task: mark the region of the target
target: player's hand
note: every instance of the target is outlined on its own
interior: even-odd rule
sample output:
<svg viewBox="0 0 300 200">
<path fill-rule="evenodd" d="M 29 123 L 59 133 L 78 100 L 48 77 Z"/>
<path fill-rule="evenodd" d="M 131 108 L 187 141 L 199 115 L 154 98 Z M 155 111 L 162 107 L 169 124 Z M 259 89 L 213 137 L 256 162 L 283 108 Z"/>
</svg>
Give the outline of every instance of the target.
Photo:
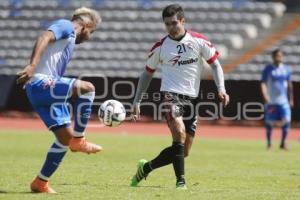
<svg viewBox="0 0 300 200">
<path fill-rule="evenodd" d="M 136 103 L 133 108 L 133 111 L 131 115 L 131 119 L 134 121 L 136 121 L 140 119 L 140 104 L 138 103 Z"/>
<path fill-rule="evenodd" d="M 34 72 L 35 67 L 31 65 L 27 65 L 23 70 L 17 73 L 17 77 L 18 76 L 16 83 L 17 81 L 17 84 L 25 84 L 29 81 L 32 76 Z"/>
<path fill-rule="evenodd" d="M 264 104 L 266 105 L 270 104 L 270 102 L 269 97 L 264 97 Z"/>
<path fill-rule="evenodd" d="M 225 93 L 227 92 L 219 92 L 218 94 L 219 98 L 225 108 L 229 103 L 230 99 L 228 94 Z"/>
</svg>

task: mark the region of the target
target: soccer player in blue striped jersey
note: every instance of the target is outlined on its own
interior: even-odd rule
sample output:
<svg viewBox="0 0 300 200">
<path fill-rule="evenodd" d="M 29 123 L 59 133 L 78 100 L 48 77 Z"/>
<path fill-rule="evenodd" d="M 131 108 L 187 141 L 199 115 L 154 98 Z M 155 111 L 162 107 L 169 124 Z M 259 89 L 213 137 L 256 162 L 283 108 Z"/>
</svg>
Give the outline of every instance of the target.
<svg viewBox="0 0 300 200">
<path fill-rule="evenodd" d="M 72 78 L 63 77 L 68 63 L 72 56 L 75 44 L 79 44 L 90 39 L 91 34 L 96 30 L 96 25 L 101 20 L 99 15 L 96 11 L 83 7 L 75 10 L 71 21 L 64 19 L 57 20 L 45 31 L 37 38 L 31 57 L 30 64 L 25 67 L 24 70 L 18 73 L 17 83 L 24 84 L 28 98 L 32 106 L 50 131 L 54 133 L 56 139 L 50 148 L 43 166 L 39 174 L 31 184 L 31 192 L 56 193 L 48 184 L 48 180 L 52 174 L 56 171 L 59 165 L 69 148 L 74 152 L 95 153 L 101 151 L 101 146 L 87 142 L 84 136 L 84 131 L 91 113 L 91 109 L 95 94 L 95 89 L 92 83 Z M 70 128 L 71 120 L 68 108 L 68 104 L 72 105 L 74 116 L 74 128 Z"/>
<path fill-rule="evenodd" d="M 273 63 L 266 65 L 262 73 L 262 77 L 261 88 L 264 100 L 266 105 L 265 108 L 265 122 L 267 142 L 267 149 L 271 149 L 272 145 L 271 139 L 273 126 L 275 121 L 281 121 L 282 135 L 280 146 L 280 149 L 287 150 L 286 140 L 288 133 L 291 121 L 291 108 L 294 104 L 293 99 L 293 88 L 291 80 L 291 76 L 292 72 L 290 67 L 282 63 L 284 56 L 282 51 L 279 49 L 277 49 L 272 52 Z"/>
</svg>

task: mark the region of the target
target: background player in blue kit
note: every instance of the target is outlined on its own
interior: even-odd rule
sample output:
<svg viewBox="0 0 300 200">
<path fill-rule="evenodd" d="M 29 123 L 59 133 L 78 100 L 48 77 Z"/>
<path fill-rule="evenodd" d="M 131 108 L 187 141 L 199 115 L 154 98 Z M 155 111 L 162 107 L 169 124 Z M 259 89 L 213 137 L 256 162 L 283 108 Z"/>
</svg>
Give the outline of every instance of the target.
<svg viewBox="0 0 300 200">
<path fill-rule="evenodd" d="M 96 11 L 83 7 L 75 10 L 71 21 L 63 19 L 56 21 L 44 32 L 38 38 L 34 47 L 29 65 L 22 71 L 18 75 L 17 83 L 21 84 L 25 84 L 26 92 L 30 102 L 35 110 L 48 128 L 55 134 L 56 139 L 50 148 L 47 155 L 46 160 L 39 174 L 31 184 L 31 189 L 33 192 L 56 193 L 48 184 L 48 180 L 55 171 L 69 148 L 75 152 L 94 153 L 98 152 L 102 149 L 100 146 L 87 142 L 84 136 L 84 132 L 91 112 L 91 108 L 95 95 L 95 88 L 90 82 L 69 78 L 63 77 L 64 73 L 73 53 L 74 46 L 83 42 L 89 40 L 91 34 L 95 31 L 97 23 L 101 20 L 99 15 Z M 68 104 L 72 105 L 74 116 L 74 130 L 70 126 L 71 120 L 68 108 Z"/>
<path fill-rule="evenodd" d="M 265 121 L 267 141 L 267 149 L 270 149 L 272 145 L 271 139 L 274 122 L 280 120 L 282 125 L 282 136 L 280 146 L 281 149 L 287 150 L 286 140 L 288 133 L 290 125 L 291 119 L 291 108 L 294 104 L 293 99 L 293 89 L 291 79 L 291 75 L 292 73 L 290 67 L 283 64 L 283 52 L 279 49 L 277 49 L 272 52 L 273 63 L 266 65 L 262 73 L 262 79 L 261 88 L 264 100 L 266 104 L 265 117 Z"/>
</svg>

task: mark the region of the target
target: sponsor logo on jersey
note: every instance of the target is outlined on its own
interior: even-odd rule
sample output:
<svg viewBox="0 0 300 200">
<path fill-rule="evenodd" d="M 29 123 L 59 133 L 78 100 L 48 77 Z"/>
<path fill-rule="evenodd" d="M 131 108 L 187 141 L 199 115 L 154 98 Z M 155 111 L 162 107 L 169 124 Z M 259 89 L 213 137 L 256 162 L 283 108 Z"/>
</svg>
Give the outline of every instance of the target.
<svg viewBox="0 0 300 200">
<path fill-rule="evenodd" d="M 179 60 L 181 56 L 177 55 L 179 56 L 176 56 L 170 60 L 169 61 L 170 63 L 171 61 L 173 66 L 178 63 Z"/>
<path fill-rule="evenodd" d="M 178 62 L 178 66 L 183 65 L 190 64 L 198 61 L 198 58 L 193 59 L 195 58 L 191 58 L 191 59 L 180 61 Z"/>
<path fill-rule="evenodd" d="M 192 64 L 190 63 L 198 62 L 198 58 L 193 58 L 186 60 L 180 60 L 180 61 L 178 60 L 182 57 L 178 55 L 179 56 L 176 56 L 170 60 L 169 61 L 170 63 L 171 61 L 173 66 L 177 64 L 178 62 L 178 66 L 183 65 Z"/>
</svg>

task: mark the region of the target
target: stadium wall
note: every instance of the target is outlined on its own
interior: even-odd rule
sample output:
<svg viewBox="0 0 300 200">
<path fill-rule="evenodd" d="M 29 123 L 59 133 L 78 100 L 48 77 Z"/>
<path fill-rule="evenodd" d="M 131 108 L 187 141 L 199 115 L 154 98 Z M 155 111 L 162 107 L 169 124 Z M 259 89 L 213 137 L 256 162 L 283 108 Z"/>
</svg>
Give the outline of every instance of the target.
<svg viewBox="0 0 300 200">
<path fill-rule="evenodd" d="M 226 80 L 226 87 L 231 99 L 230 105 L 224 109 L 218 104 L 216 89 L 213 80 L 202 80 L 201 85 L 201 90 L 198 98 L 201 104 L 198 108 L 199 115 L 202 117 L 210 117 L 217 111 L 219 115 L 222 108 L 221 115 L 225 117 L 235 117 L 234 120 L 245 120 L 245 116 L 243 113 L 247 108 L 248 117 L 253 118 L 261 116 L 261 107 L 263 107 L 259 81 L 244 81 Z M 110 99 L 116 99 L 124 103 L 126 108 L 129 109 L 134 97 L 135 86 L 136 86 L 139 78 L 129 78 L 111 77 L 107 78 L 97 77 L 88 77 L 82 79 L 90 81 L 96 86 L 96 97 L 95 104 L 93 110 L 96 114 L 98 106 L 105 100 Z M 16 76 L 0 75 L 1 92 L 1 99 L 0 104 L 2 113 L 10 111 L 16 111 L 29 112 L 33 111 L 31 106 L 26 96 L 25 91 L 20 85 L 16 85 L 15 80 Z M 160 84 L 160 79 L 154 78 L 152 81 L 148 90 L 148 95 L 146 95 L 143 102 L 147 102 L 141 108 L 144 116 L 152 117 L 157 113 L 153 107 L 158 106 L 161 101 L 159 92 Z M 299 102 L 300 97 L 299 93 L 294 92 L 295 100 L 295 106 L 293 110 L 293 121 L 300 121 L 300 106 Z M 294 91 L 300 91 L 300 82 L 294 82 Z"/>
</svg>

